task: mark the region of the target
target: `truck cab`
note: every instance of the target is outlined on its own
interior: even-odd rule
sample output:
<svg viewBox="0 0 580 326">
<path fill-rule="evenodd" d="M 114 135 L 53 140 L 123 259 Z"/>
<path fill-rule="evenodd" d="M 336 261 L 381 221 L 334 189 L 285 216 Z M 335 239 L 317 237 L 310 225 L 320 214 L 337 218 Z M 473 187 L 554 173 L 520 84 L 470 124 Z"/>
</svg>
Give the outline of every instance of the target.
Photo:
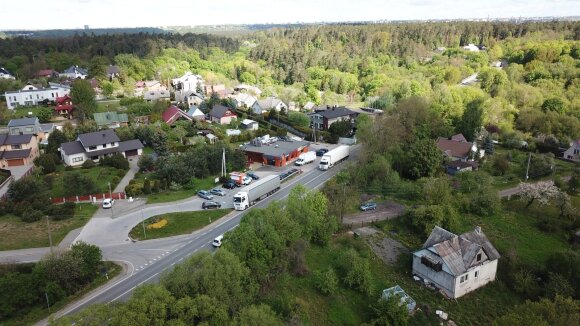
<svg viewBox="0 0 580 326">
<path fill-rule="evenodd" d="M 328 170 L 330 166 L 330 157 L 325 155 L 325 156 L 322 157 L 319 163 L 319 169 L 325 171 L 323 170 Z"/>
<path fill-rule="evenodd" d="M 250 205 L 249 203 L 248 194 L 245 192 L 238 192 L 234 197 L 233 199 L 234 203 L 234 209 L 240 211 L 247 209 Z"/>
</svg>

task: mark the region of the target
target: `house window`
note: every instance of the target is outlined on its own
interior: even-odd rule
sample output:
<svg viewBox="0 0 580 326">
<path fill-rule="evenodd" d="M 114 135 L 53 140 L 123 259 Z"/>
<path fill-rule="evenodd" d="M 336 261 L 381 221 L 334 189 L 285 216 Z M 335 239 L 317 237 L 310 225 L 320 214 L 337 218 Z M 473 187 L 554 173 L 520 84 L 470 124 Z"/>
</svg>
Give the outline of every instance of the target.
<svg viewBox="0 0 580 326">
<path fill-rule="evenodd" d="M 477 262 L 481 261 L 482 257 L 481 253 L 478 253 L 476 259 Z"/>
<path fill-rule="evenodd" d="M 72 163 L 82 162 L 85 159 L 82 157 L 76 157 L 72 158 Z"/>
<path fill-rule="evenodd" d="M 479 271 L 475 271 L 474 276 L 476 278 L 478 278 L 479 275 Z"/>
<path fill-rule="evenodd" d="M 115 146 L 115 144 L 116 143 L 112 142 L 110 143 L 111 147 Z"/>
<path fill-rule="evenodd" d="M 33 132 L 33 127 L 26 127 L 25 130 L 27 132 Z"/>
<path fill-rule="evenodd" d="M 580 154 L 580 149 L 574 149 L 574 154 L 577 155 L 575 154 Z"/>
<path fill-rule="evenodd" d="M 21 145 L 11 145 L 11 149 L 15 150 L 20 149 L 21 149 Z"/>
<path fill-rule="evenodd" d="M 467 274 L 460 277 L 460 283 L 463 283 L 467 281 L 468 279 L 468 275 L 470 274 Z"/>
<path fill-rule="evenodd" d="M 95 150 L 98 148 L 95 146 L 89 146 L 89 150 Z"/>
<path fill-rule="evenodd" d="M 102 147 L 103 148 L 107 148 L 107 144 L 103 144 Z"/>
</svg>

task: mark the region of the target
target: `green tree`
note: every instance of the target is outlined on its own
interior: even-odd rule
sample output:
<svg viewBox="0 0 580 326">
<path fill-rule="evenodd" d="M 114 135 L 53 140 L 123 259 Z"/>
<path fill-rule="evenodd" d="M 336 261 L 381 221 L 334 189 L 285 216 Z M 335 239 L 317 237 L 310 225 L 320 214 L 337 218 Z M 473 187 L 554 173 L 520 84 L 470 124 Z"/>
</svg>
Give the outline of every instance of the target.
<svg viewBox="0 0 580 326">
<path fill-rule="evenodd" d="M 56 154 L 50 153 L 46 153 L 48 154 L 42 154 L 36 158 L 34 160 L 34 165 L 40 168 L 43 174 L 47 174 L 52 173 L 56 171 L 56 167 L 60 160 L 58 156 Z"/>
<path fill-rule="evenodd" d="M 46 149 L 46 153 L 51 153 L 55 155 L 59 156 L 60 152 L 58 150 L 62 143 L 68 142 L 69 140 L 65 134 L 61 131 L 57 129 L 50 133 L 50 134 L 48 138 L 48 144 Z"/>
<path fill-rule="evenodd" d="M 89 66 L 89 75 L 93 78 L 99 79 L 103 79 L 107 77 L 107 66 L 109 65 L 109 61 L 106 57 L 100 56 L 96 56 L 91 59 Z"/>
<path fill-rule="evenodd" d="M 405 326 L 409 324 L 410 316 L 405 304 L 400 304 L 400 298 L 396 295 L 386 299 L 382 297 L 371 307 L 373 311 L 374 317 L 371 323 L 372 325 L 381 326 Z"/>
<path fill-rule="evenodd" d="M 554 112 L 559 113 L 561 114 L 565 112 L 565 104 L 563 100 L 561 98 L 557 97 L 553 97 L 547 99 L 543 102 L 541 107 L 544 112 Z"/>
<path fill-rule="evenodd" d="M 74 114 L 81 120 L 89 119 L 92 115 L 97 109 L 97 104 L 95 98 L 95 92 L 92 87 L 89 81 L 80 79 L 74 81 L 72 86 L 70 95 L 75 106 Z"/>
<path fill-rule="evenodd" d="M 420 139 L 412 143 L 406 157 L 405 163 L 403 167 L 404 171 L 403 171 L 406 176 L 412 179 L 418 179 L 422 177 L 432 177 L 439 173 L 442 167 L 443 160 L 443 156 L 441 152 L 437 147 L 434 141 L 429 139 Z"/>
<path fill-rule="evenodd" d="M 476 134 L 483 125 L 483 100 L 478 99 L 468 103 L 468 104 L 464 113 L 460 120 L 458 121 L 456 129 L 457 132 L 462 134 L 469 141 L 474 141 Z"/>
<path fill-rule="evenodd" d="M 269 306 L 264 304 L 258 305 L 253 305 L 243 308 L 235 318 L 233 324 L 239 326 L 252 326 L 256 325 L 271 326 L 279 326 L 286 325 L 279 318 L 273 310 Z"/>
<path fill-rule="evenodd" d="M 36 113 L 36 117 L 38 118 L 41 123 L 46 123 L 51 121 L 54 111 L 52 108 L 42 108 L 42 109 L 37 111 Z"/>
<path fill-rule="evenodd" d="M 88 195 L 93 194 L 97 192 L 97 187 L 94 181 L 89 177 L 85 175 L 75 172 L 64 174 L 62 179 L 63 187 L 63 192 L 64 196 Z"/>
<path fill-rule="evenodd" d="M 518 326 L 541 325 L 562 326 L 575 325 L 580 318 L 580 301 L 570 298 L 565 298 L 561 296 L 557 296 L 553 301 L 545 298 L 537 302 L 529 301 L 515 307 L 511 311 L 494 321 L 494 325 L 499 326 Z"/>
<path fill-rule="evenodd" d="M 293 125 L 305 128 L 308 128 L 310 124 L 310 119 L 306 114 L 298 112 L 289 112 L 288 115 L 288 121 Z"/>
<path fill-rule="evenodd" d="M 325 295 L 331 295 L 335 293 L 338 289 L 339 284 L 338 283 L 339 281 L 335 271 L 331 268 L 329 268 L 325 271 L 315 271 L 314 275 L 315 281 L 315 285 L 318 290 Z"/>
<path fill-rule="evenodd" d="M 145 154 L 140 157 L 138 163 L 139 168 L 141 172 L 143 172 L 152 171 L 155 166 L 155 162 L 154 158 L 150 155 Z"/>
<path fill-rule="evenodd" d="M 332 143 L 337 143 L 339 139 L 339 137 L 347 137 L 351 135 L 352 129 L 353 129 L 352 124 L 349 120 L 340 120 L 342 121 L 333 122 L 329 128 L 330 136 L 329 142 Z"/>
<path fill-rule="evenodd" d="M 144 285 L 136 288 L 131 298 L 126 304 L 119 306 L 114 315 L 111 315 L 110 323 L 113 325 L 164 325 L 170 316 L 170 310 L 174 305 L 176 300 L 167 289 L 159 285 Z"/>
<path fill-rule="evenodd" d="M 369 296 L 373 291 L 373 287 L 372 274 L 370 270 L 370 265 L 368 260 L 362 257 L 353 249 L 349 249 L 346 253 L 345 258 L 348 263 L 348 267 L 346 275 L 344 281 L 348 286 L 361 292 Z"/>
<path fill-rule="evenodd" d="M 98 268 L 101 263 L 102 257 L 102 253 L 100 248 L 94 245 L 88 244 L 84 242 L 80 241 L 81 242 L 75 242 L 71 247 L 70 255 L 77 258 L 81 261 L 80 274 L 80 278 L 84 280 L 84 282 L 90 282 L 95 276 L 99 272 Z"/>
</svg>

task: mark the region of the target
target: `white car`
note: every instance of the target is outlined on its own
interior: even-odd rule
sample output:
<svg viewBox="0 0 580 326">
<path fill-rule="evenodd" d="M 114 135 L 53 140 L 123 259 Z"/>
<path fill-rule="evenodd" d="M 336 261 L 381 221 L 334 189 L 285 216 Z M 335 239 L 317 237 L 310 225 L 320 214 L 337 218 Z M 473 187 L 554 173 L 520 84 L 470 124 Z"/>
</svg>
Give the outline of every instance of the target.
<svg viewBox="0 0 580 326">
<path fill-rule="evenodd" d="M 242 184 L 244 185 L 248 185 L 254 180 L 251 177 L 246 175 L 242 179 Z"/>
<path fill-rule="evenodd" d="M 114 200 L 112 199 L 106 198 L 108 199 L 104 199 L 102 203 L 102 207 L 105 209 L 109 208 L 113 208 L 112 207 L 114 203 Z"/>
<path fill-rule="evenodd" d="M 221 247 L 223 236 L 224 235 L 221 235 L 217 237 L 213 240 L 212 245 L 217 248 L 220 247 Z"/>
</svg>

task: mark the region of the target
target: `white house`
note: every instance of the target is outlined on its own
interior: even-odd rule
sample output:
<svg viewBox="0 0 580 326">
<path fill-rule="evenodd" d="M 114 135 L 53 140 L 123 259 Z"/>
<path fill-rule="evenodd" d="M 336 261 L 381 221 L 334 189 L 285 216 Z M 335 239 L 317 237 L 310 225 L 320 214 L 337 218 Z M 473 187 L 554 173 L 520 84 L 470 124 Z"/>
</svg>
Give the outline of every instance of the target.
<svg viewBox="0 0 580 326">
<path fill-rule="evenodd" d="M 469 43 L 468 45 L 464 46 L 463 45 L 463 49 L 471 52 L 478 52 L 480 51 L 479 47 L 473 44 L 474 43 Z"/>
<path fill-rule="evenodd" d="M 176 98 L 174 99 L 178 102 L 184 103 L 185 104 L 189 107 L 194 106 L 198 106 L 204 101 L 205 97 L 204 95 L 200 94 L 195 91 L 185 91 L 187 92 L 183 92 L 177 93 L 175 94 Z"/>
<path fill-rule="evenodd" d="M 134 96 L 136 97 L 143 96 L 145 91 L 167 91 L 167 88 L 160 83 L 159 81 L 155 80 L 151 80 L 149 81 L 140 81 L 136 82 L 134 92 Z"/>
<path fill-rule="evenodd" d="M 7 71 L 4 67 L 0 67 L 0 79 L 10 79 L 14 80 L 15 78 L 14 76 L 10 74 L 8 70 Z"/>
<path fill-rule="evenodd" d="M 500 255 L 478 226 L 472 231 L 458 236 L 442 228 L 436 226 L 421 249 L 413 253 L 413 262 L 412 267 L 413 275 L 417 276 L 441 290 L 450 298 L 458 298 L 495 280 L 498 262 Z"/>
<path fill-rule="evenodd" d="M 269 97 L 267 98 L 262 100 L 258 100 L 254 106 L 252 107 L 252 111 L 256 114 L 261 114 L 267 112 L 268 112 L 273 109 L 279 112 L 282 110 L 288 110 L 288 106 L 283 102 L 279 99 L 274 97 Z"/>
<path fill-rule="evenodd" d="M 88 73 L 87 69 L 81 68 L 77 65 L 73 65 L 67 69 L 62 73 L 59 74 L 59 77 L 61 77 L 73 79 L 86 79 L 88 75 Z"/>
<path fill-rule="evenodd" d="M 206 116 L 200 109 L 193 105 L 192 105 L 187 113 L 187 115 L 194 119 L 198 121 L 204 121 L 206 117 Z"/>
<path fill-rule="evenodd" d="M 262 91 L 257 87 L 249 85 L 244 84 L 240 84 L 234 87 L 235 92 L 236 91 L 243 91 L 248 92 L 258 97 L 262 94 Z"/>
<path fill-rule="evenodd" d="M 241 121 L 241 125 L 242 125 L 244 129 L 249 130 L 258 130 L 259 126 L 258 122 L 249 119 L 245 119 Z"/>
<path fill-rule="evenodd" d="M 103 157 L 110 156 L 120 152 L 125 158 L 129 158 L 142 155 L 143 144 L 137 139 L 130 140 L 121 142 L 119 138 L 111 128 L 105 130 L 79 135 L 75 141 L 65 143 L 61 144 L 59 150 L 64 164 L 70 166 L 78 166 L 83 164 L 87 160 L 91 160 L 96 161 Z"/>
<path fill-rule="evenodd" d="M 170 92 L 167 90 L 160 89 L 158 90 L 149 90 L 144 92 L 143 95 L 143 99 L 147 102 L 152 102 L 162 100 L 169 100 L 170 98 Z"/>
<path fill-rule="evenodd" d="M 230 96 L 234 101 L 236 103 L 236 107 L 239 108 L 252 108 L 252 107 L 257 101 L 256 97 L 250 94 L 244 93 L 238 93 Z"/>
<path fill-rule="evenodd" d="M 580 139 L 577 139 L 579 140 L 574 141 L 570 144 L 570 148 L 564 152 L 563 158 L 571 160 L 578 162 L 580 162 Z"/>
<path fill-rule="evenodd" d="M 28 84 L 20 90 L 16 91 L 9 91 L 5 92 L 5 97 L 8 109 L 12 110 L 20 106 L 31 106 L 38 105 L 42 102 L 46 100 L 46 101 L 55 102 L 57 98 L 69 94 L 64 91 L 60 89 L 55 87 L 43 88 L 37 88 L 35 85 Z"/>
</svg>

